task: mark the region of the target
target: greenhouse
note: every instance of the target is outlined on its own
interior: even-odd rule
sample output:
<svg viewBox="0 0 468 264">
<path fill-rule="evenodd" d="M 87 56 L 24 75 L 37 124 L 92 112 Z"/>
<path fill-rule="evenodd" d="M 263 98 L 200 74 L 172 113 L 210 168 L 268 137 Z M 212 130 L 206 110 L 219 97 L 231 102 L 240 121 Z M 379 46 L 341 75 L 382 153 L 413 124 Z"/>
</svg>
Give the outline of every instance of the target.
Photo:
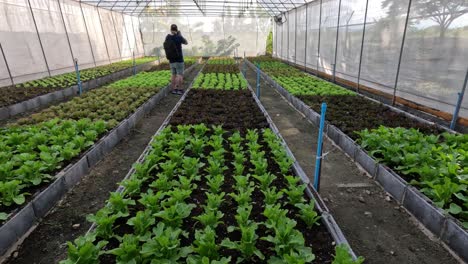
<svg viewBox="0 0 468 264">
<path fill-rule="evenodd" d="M 58 264 L 217 264 L 242 263 L 289 264 L 399 264 L 406 263 L 451 264 L 468 263 L 468 101 L 465 97 L 468 84 L 468 0 L 46 0 L 0 0 L 0 264 Z"/>
</svg>

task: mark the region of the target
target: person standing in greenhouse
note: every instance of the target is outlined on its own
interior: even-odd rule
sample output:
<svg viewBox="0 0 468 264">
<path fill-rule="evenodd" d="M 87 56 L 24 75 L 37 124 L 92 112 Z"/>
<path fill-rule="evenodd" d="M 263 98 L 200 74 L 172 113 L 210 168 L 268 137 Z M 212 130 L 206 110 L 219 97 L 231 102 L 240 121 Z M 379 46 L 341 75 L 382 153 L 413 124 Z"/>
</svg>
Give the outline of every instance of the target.
<svg viewBox="0 0 468 264">
<path fill-rule="evenodd" d="M 181 95 L 184 93 L 183 84 L 184 60 L 183 57 L 182 48 L 182 44 L 186 45 L 188 44 L 187 40 L 183 37 L 181 33 L 178 29 L 177 25 L 172 24 L 170 29 L 172 33 L 167 35 L 163 45 L 165 50 L 166 56 L 170 63 L 170 69 L 172 74 L 171 83 L 172 90 L 171 93 Z"/>
</svg>

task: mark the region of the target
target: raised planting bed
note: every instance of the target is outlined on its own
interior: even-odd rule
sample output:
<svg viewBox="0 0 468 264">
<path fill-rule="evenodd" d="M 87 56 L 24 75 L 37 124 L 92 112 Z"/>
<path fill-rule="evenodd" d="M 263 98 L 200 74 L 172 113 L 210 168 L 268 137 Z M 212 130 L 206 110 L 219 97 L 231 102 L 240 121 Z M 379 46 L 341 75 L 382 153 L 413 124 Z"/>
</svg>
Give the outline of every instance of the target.
<svg viewBox="0 0 468 264">
<path fill-rule="evenodd" d="M 327 102 L 327 110 L 326 119 L 333 125 L 337 127 L 346 134 L 355 140 L 360 136 L 354 132 L 361 131 L 365 129 L 372 129 L 381 126 L 394 127 L 415 128 L 426 134 L 438 134 L 444 130 L 430 124 L 416 121 L 415 120 L 382 104 L 360 96 L 326 96 L 300 95 L 296 97 L 304 102 L 308 106 L 318 113 L 320 112 L 322 102 Z"/>
<path fill-rule="evenodd" d="M 208 64 L 204 66 L 203 73 L 239 73 L 239 70 L 238 65 L 234 64 Z"/>
<path fill-rule="evenodd" d="M 74 119 L 89 118 L 92 120 L 103 120 L 107 122 L 109 127 L 114 127 L 116 124 L 149 98 L 159 91 L 163 87 L 169 84 L 171 75 L 170 71 L 143 72 L 139 73 L 135 76 L 114 82 L 105 87 L 88 92 L 79 97 L 76 97 L 69 101 L 48 108 L 24 118 L 18 119 L 17 124 L 34 124 L 54 118 L 67 119 Z"/>
<path fill-rule="evenodd" d="M 370 174 L 388 192 L 412 214 L 462 258 L 468 260 L 466 246 L 468 242 L 467 222 L 467 180 L 465 176 L 468 172 L 466 157 L 468 141 L 466 135 L 456 134 L 452 131 L 442 133 L 444 129 L 431 123 L 394 108 L 360 96 L 293 96 L 267 74 L 262 72 L 263 78 L 273 85 L 280 93 L 315 124 L 319 123 L 319 111 L 322 100 L 328 103 L 326 131 L 327 135 Z M 250 67 L 256 67 L 248 61 Z"/>
<path fill-rule="evenodd" d="M 207 65 L 232 65 L 236 64 L 236 62 L 233 58 L 225 57 L 212 57 L 214 58 L 210 58 L 207 62 Z"/>
<path fill-rule="evenodd" d="M 226 129 L 233 129 L 242 131 L 248 128 L 255 128 L 259 129 L 267 127 L 268 124 L 264 116 L 261 112 L 251 110 L 257 108 L 256 103 L 249 90 L 237 91 L 226 91 L 210 89 L 205 90 L 197 89 L 192 89 L 188 91 L 187 96 L 176 113 L 173 116 L 170 121 L 170 124 L 175 126 L 181 124 L 198 124 L 203 123 L 207 124 L 222 125 Z M 227 98 L 229 98 L 229 103 L 226 103 Z"/>
<path fill-rule="evenodd" d="M 221 73 L 223 72 L 215 73 L 202 73 L 198 75 L 194 82 L 192 87 L 196 89 L 208 89 L 231 90 L 241 90 L 247 88 L 247 82 L 244 77 L 240 74 L 237 69 L 237 73 Z"/>
<path fill-rule="evenodd" d="M 362 263 L 362 259 L 353 262 L 347 245 L 333 219 L 326 210 L 318 196 L 311 200 L 313 190 L 306 184 L 301 183 L 302 177 L 295 176 L 301 170 L 282 139 L 276 135 L 274 126 L 261 107 L 254 105 L 248 111 L 263 115 L 263 124 L 257 124 L 258 130 L 246 123 L 227 128 L 214 123 L 186 125 L 192 121 L 182 122 L 173 121 L 175 116 L 187 114 L 194 109 L 183 108 L 186 101 L 195 95 L 191 91 L 184 95 L 166 121 L 174 124 L 159 130 L 152 141 L 116 192 L 111 194 L 107 206 L 89 218 L 95 224 L 89 233 L 69 244 L 69 256 L 63 263 L 73 263 L 84 258 L 83 253 L 84 248 L 93 253 L 87 255 L 86 263 L 110 263 L 134 261 L 140 263 L 237 263 L 295 263 Z M 200 92 L 229 93 L 229 99 L 246 96 L 243 91 L 196 90 Z M 199 115 L 207 115 L 208 109 L 199 109 Z M 205 97 L 205 106 L 211 105 L 210 97 Z M 258 103 L 250 92 L 250 100 Z M 334 242 L 341 245 L 334 248 Z"/>
<path fill-rule="evenodd" d="M 64 116 L 60 118 L 27 126 L 11 126 L 0 130 L 2 150 L 0 155 L 2 159 L 1 170 L 2 176 L 0 184 L 9 188 L 0 190 L 0 215 L 2 219 L 0 223 L 0 254 L 2 255 L 18 241 L 23 238 L 39 219 L 44 216 L 63 195 L 78 182 L 83 175 L 106 154 L 124 137 L 129 133 L 130 129 L 164 97 L 170 90 L 168 86 L 170 75 L 155 72 L 150 74 L 166 76 L 165 88 L 160 87 L 156 90 L 152 87 L 147 87 L 148 91 L 140 95 L 146 98 L 137 105 L 132 105 L 127 110 L 127 115 L 121 119 L 117 111 L 107 122 L 98 118 L 94 120 Z M 139 83 L 139 79 L 151 80 L 147 75 L 142 73 L 145 77 L 130 77 L 137 83 L 133 85 L 129 84 L 128 90 L 136 91 Z M 110 108 L 116 102 L 106 101 L 106 97 L 99 97 L 102 101 L 101 108 Z M 120 89 L 123 97 L 125 89 L 108 87 L 112 89 Z M 99 139 L 106 129 L 111 130 Z M 155 81 L 154 85 L 161 85 L 160 81 Z M 112 120 L 116 120 L 112 126 Z"/>
<path fill-rule="evenodd" d="M 21 113 L 61 100 L 77 95 L 79 89 L 76 83 L 76 74 L 73 72 L 28 82 L 12 86 L 0 88 L 0 120 L 4 120 Z M 86 91 L 116 80 L 129 76 L 133 73 L 132 61 L 128 60 L 94 68 L 82 70 L 80 72 L 83 90 Z M 137 72 L 148 69 L 156 63 L 155 59 L 151 57 L 141 58 L 136 60 L 137 64 L 136 68 Z"/>
</svg>

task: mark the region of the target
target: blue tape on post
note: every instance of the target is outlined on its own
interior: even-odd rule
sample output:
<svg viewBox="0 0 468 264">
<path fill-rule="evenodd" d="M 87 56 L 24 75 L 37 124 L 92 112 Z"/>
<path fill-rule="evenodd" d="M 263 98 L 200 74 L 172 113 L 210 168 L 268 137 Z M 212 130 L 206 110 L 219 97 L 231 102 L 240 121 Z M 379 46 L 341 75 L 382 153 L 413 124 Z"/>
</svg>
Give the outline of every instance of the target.
<svg viewBox="0 0 468 264">
<path fill-rule="evenodd" d="M 463 94 L 459 92 L 458 94 L 458 98 L 456 107 L 454 112 L 450 126 L 450 129 L 454 130 L 457 123 L 459 113 L 459 109 L 460 109 L 463 98 Z"/>
<path fill-rule="evenodd" d="M 323 133 L 325 121 L 325 116 L 327 107 L 326 103 L 322 103 L 321 110 L 320 125 L 319 130 L 318 141 L 316 157 L 316 162 L 314 180 L 314 187 L 317 191 L 318 193 L 320 186 L 321 165 L 322 158 L 323 134 Z"/>
<path fill-rule="evenodd" d="M 468 82 L 468 69 L 465 76 L 465 78 L 461 92 L 458 93 L 458 97 L 457 104 L 455 108 L 450 126 L 450 129 L 454 130 L 456 126 L 458 118 L 460 108 L 463 101 L 463 99 Z"/>
<path fill-rule="evenodd" d="M 77 83 L 79 90 L 79 95 L 83 94 L 82 93 L 82 85 L 80 77 L 80 73 L 78 63 L 78 59 L 75 58 L 74 63 L 75 61 L 75 69 L 77 81 Z"/>
</svg>

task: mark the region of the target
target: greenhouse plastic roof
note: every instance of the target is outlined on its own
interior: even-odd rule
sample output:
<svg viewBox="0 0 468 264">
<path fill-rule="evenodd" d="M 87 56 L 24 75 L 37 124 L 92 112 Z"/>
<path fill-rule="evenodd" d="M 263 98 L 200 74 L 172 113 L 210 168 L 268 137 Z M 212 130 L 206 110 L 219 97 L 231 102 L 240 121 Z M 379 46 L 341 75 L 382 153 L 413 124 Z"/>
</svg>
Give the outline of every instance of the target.
<svg viewBox="0 0 468 264">
<path fill-rule="evenodd" d="M 211 16 L 242 17 L 267 17 L 276 16 L 287 11 L 303 5 L 312 0 L 259 0 L 255 1 L 251 0 L 242 0 L 238 1 L 234 0 L 75 0 L 79 2 L 134 16 Z"/>
</svg>

